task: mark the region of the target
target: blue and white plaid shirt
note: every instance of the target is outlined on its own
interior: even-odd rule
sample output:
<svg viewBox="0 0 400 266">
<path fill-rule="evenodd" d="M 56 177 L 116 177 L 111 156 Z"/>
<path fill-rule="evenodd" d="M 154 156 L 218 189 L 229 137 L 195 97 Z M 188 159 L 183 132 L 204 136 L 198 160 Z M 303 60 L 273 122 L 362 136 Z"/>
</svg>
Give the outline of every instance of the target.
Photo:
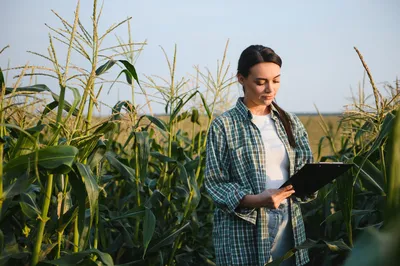
<svg viewBox="0 0 400 266">
<path fill-rule="evenodd" d="M 252 123 L 252 115 L 243 102 L 243 98 L 239 98 L 235 107 L 214 119 L 210 128 L 207 139 L 205 179 L 205 186 L 207 191 L 211 196 L 216 206 L 214 215 L 213 238 L 217 261 L 217 265 L 263 265 L 270 261 L 271 244 L 268 237 L 268 208 L 250 209 L 238 207 L 241 199 L 246 195 L 253 194 L 259 194 L 265 190 L 266 177 L 265 162 L 265 149 L 260 132 L 256 125 Z M 289 158 L 290 177 L 301 168 L 305 163 L 312 162 L 313 158 L 308 139 L 307 133 L 303 125 L 295 115 L 288 113 L 296 143 L 295 150 L 290 145 L 283 125 L 280 120 L 278 111 L 272 106 L 271 116 L 275 123 L 278 135 L 285 147 Z M 295 247 L 306 240 L 305 230 L 299 203 L 315 198 L 316 194 L 306 199 L 290 198 L 289 202 Z M 296 265 L 303 265 L 309 261 L 307 250 L 298 250 L 296 254 Z"/>
</svg>

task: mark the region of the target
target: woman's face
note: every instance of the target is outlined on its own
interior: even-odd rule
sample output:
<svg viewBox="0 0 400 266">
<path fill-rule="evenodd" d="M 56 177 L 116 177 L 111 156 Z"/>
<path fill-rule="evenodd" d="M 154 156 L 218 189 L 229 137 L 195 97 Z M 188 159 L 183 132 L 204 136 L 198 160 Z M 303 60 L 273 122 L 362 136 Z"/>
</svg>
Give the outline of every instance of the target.
<svg viewBox="0 0 400 266">
<path fill-rule="evenodd" d="M 250 70 L 250 72 L 246 79 L 245 77 L 238 73 L 238 79 L 239 83 L 243 85 L 244 89 L 244 96 L 246 101 L 253 106 L 261 106 L 259 105 L 269 106 L 272 102 L 276 95 L 279 89 L 280 85 L 280 68 L 278 64 L 267 62 L 255 64 Z"/>
</svg>

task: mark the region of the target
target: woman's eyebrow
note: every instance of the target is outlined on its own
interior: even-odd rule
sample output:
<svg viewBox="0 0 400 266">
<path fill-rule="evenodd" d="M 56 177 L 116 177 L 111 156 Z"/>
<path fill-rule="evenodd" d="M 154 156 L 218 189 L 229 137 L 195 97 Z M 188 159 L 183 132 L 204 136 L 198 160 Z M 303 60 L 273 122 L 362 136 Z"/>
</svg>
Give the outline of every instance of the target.
<svg viewBox="0 0 400 266">
<path fill-rule="evenodd" d="M 256 78 L 256 80 L 261 80 L 268 81 L 268 79 L 264 78 Z M 274 79 L 275 79 L 281 76 L 281 74 L 278 75 L 273 78 Z"/>
</svg>

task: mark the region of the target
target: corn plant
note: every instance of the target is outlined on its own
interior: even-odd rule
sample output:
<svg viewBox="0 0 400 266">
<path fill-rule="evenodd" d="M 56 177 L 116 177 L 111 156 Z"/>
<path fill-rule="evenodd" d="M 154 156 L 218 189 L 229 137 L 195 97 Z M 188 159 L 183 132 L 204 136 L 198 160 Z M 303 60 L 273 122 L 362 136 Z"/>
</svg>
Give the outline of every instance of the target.
<svg viewBox="0 0 400 266">
<path fill-rule="evenodd" d="M 171 83 L 165 94 L 167 100 L 165 104 L 169 118 L 167 122 L 150 115 L 139 116 L 139 109 L 135 103 L 136 83 L 141 93 L 147 95 L 140 82 L 134 66 L 134 54 L 142 50 L 144 43 L 133 43 L 130 35 L 127 45 L 118 38 L 118 45 L 102 49 L 101 44 L 106 36 L 129 19 L 112 26 L 101 36 L 98 31 L 98 24 L 102 11 L 94 0 L 92 19 L 93 23 L 91 33 L 80 22 L 79 1 L 72 24 L 54 12 L 61 22 L 61 30 L 48 26 L 52 33 L 49 38 L 49 56 L 30 52 L 48 60 L 53 67 L 24 66 L 6 70 L 23 69 L 13 87 L 8 87 L 1 71 L 1 140 L 2 162 L 0 190 L 1 206 L 0 258 L 1 264 L 57 264 L 87 264 L 98 262 L 108 265 L 119 263 L 158 265 L 188 263 L 212 264 L 211 235 L 211 199 L 202 195 L 195 174 L 199 161 L 192 155 L 186 133 L 177 130 L 178 123 L 188 118 L 185 107 L 199 91 L 179 92 L 180 83 L 175 82 L 174 71 L 176 63 L 176 51 L 173 64 L 168 61 L 171 71 Z M 100 104 L 98 98 L 106 83 L 126 84 L 132 88 L 132 101 L 121 101 L 116 103 L 109 118 L 100 122 L 93 120 L 93 109 Z M 42 107 L 36 101 L 36 107 L 42 110 L 32 119 L 26 119 L 30 114 L 24 110 L 28 105 L 27 101 L 21 103 L 17 100 L 40 94 L 48 94 L 54 100 Z M 18 84 L 24 76 L 47 76 L 58 80 L 61 93 L 57 94 L 46 85 L 39 84 L 22 87 Z M 130 122 L 128 139 L 122 143 L 116 141 L 116 134 L 127 115 Z M 73 64 L 70 59 L 73 52 L 88 60 L 91 69 L 87 70 Z M 67 47 L 67 56 L 64 62 L 58 57 L 54 44 L 57 40 Z M 115 66 L 121 66 L 121 72 L 113 82 L 102 77 Z M 74 97 L 70 104 L 65 98 L 66 90 L 72 90 Z M 117 80 L 123 74 L 127 82 Z M 15 107 L 23 103 L 23 109 Z M 139 50 L 134 49 L 135 45 L 140 45 Z M 165 139 L 157 138 L 160 133 Z"/>
<path fill-rule="evenodd" d="M 326 134 L 320 141 L 319 150 L 321 148 L 323 141 L 327 139 L 332 151 L 332 155 L 320 157 L 320 161 L 341 161 L 355 164 L 354 168 L 331 184 L 321 190 L 317 200 L 303 207 L 309 237 L 322 239 L 330 241 L 338 241 L 343 238 L 349 249 L 353 247 L 354 239 L 358 239 L 363 231 L 368 231 L 370 227 L 380 229 L 391 222 L 384 217 L 383 208 L 389 204 L 388 193 L 393 193 L 397 185 L 388 182 L 390 174 L 391 181 L 399 179 L 390 173 L 389 169 L 392 165 L 396 153 L 389 136 L 395 129 L 395 118 L 397 114 L 399 93 L 397 80 L 395 86 L 388 86 L 389 92 L 387 98 L 379 91 L 374 82 L 371 74 L 360 52 L 355 48 L 368 77 L 373 91 L 373 97 L 375 105 L 369 105 L 364 92 L 364 86 L 360 86 L 358 98 L 353 97 L 353 104 L 348 107 L 336 129 L 330 129 L 323 120 L 322 115 L 320 124 Z M 343 263 L 348 253 L 333 254 L 320 249 L 312 249 L 311 253 L 314 260 L 312 264 L 316 265 L 327 259 L 327 253 L 333 259 L 333 263 Z M 391 198 L 393 206 L 392 213 L 398 213 L 398 199 Z M 314 230 L 319 226 L 320 230 Z M 390 164 L 388 160 L 393 160 Z"/>
</svg>

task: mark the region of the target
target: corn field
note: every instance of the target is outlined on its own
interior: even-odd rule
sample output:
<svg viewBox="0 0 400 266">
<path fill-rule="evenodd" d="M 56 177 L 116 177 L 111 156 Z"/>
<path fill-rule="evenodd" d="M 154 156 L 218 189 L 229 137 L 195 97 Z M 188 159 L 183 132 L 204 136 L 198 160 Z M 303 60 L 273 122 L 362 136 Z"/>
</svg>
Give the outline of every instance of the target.
<svg viewBox="0 0 400 266">
<path fill-rule="evenodd" d="M 228 42 L 215 74 L 208 70 L 204 72 L 197 68 L 194 84 L 176 77 L 177 51 L 176 46 L 172 58 L 164 51 L 170 74 L 169 79 L 150 76 L 139 77 L 135 68 L 135 60 L 145 48 L 146 42 L 136 43 L 132 41 L 129 18 L 112 26 L 104 33 L 98 33 L 101 11 L 94 0 L 91 30 L 80 23 L 79 0 L 76 8 L 74 21 L 69 22 L 54 12 L 60 20 L 60 28 L 50 27 L 48 54 L 32 53 L 48 61 L 49 67 L 27 65 L 11 68 L 2 66 L 0 73 L 0 265 L 215 265 L 212 238 L 214 204 L 203 188 L 207 132 L 211 122 L 232 100 L 229 96 L 234 81 L 225 58 Z M 396 78 L 395 84 L 386 84 L 385 94 L 376 87 L 373 78 L 361 53 L 355 48 L 373 91 L 371 98 L 365 95 L 363 85 L 343 115 L 336 129 L 328 127 L 321 114 L 320 125 L 325 132 L 318 149 L 327 142 L 332 150 L 330 155 L 318 156 L 320 161 L 338 161 L 355 164 L 353 169 L 319 191 L 318 198 L 302 207 L 308 238 L 306 242 L 290 251 L 282 258 L 267 265 L 278 265 L 281 261 L 290 257 L 299 249 L 309 249 L 312 265 L 397 265 L 400 258 L 400 231 L 398 227 L 400 220 L 400 114 L 400 84 Z M 130 87 L 132 99 L 114 104 L 110 117 L 98 118 L 93 117 L 95 108 L 100 108 L 99 96 L 111 89 L 115 83 Z M 117 27 L 128 26 L 128 41 L 116 40 L 115 46 L 103 48 L 102 43 Z M 34 76 L 44 76 L 58 80 L 59 94 L 50 89 L 46 84 L 35 84 Z M 153 115 L 151 105 L 155 102 L 163 104 L 166 116 L 162 118 Z M 87 70 L 73 63 L 71 54 L 83 57 L 90 66 Z M 55 48 L 54 42 L 64 45 L 67 57 L 61 58 Z M 111 70 L 119 68 L 119 75 L 110 80 L 104 78 Z M 140 107 L 136 102 L 139 94 L 146 100 L 146 104 Z M 18 75 L 11 81 L 5 77 L 12 71 L 18 71 Z M 68 102 L 65 95 L 72 92 L 73 100 Z M 29 78 L 29 85 L 21 86 L 22 81 Z M 150 114 L 141 112 L 145 105 Z M 0 51 L 0 56 L 6 52 L 6 47 Z"/>
</svg>

